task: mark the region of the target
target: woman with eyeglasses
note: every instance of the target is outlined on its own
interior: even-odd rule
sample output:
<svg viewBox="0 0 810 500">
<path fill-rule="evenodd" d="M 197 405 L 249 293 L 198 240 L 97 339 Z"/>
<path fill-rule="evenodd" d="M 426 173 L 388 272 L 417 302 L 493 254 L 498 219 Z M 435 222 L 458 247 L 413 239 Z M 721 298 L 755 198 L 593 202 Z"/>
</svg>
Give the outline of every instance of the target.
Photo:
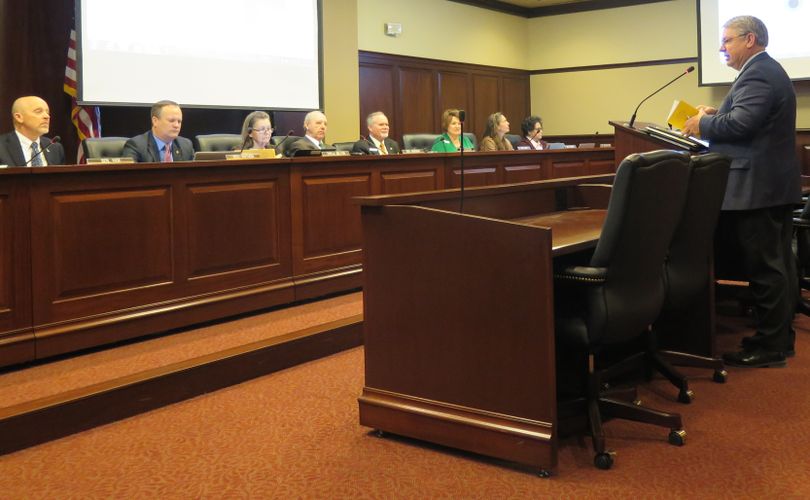
<svg viewBox="0 0 810 500">
<path fill-rule="evenodd" d="M 510 125 L 506 117 L 501 112 L 497 112 L 490 115 L 487 120 L 483 137 L 480 143 L 479 151 L 502 151 L 506 150 L 510 151 L 514 149 L 510 141 L 504 135 L 510 131 Z"/>
<path fill-rule="evenodd" d="M 543 126 L 542 119 L 538 116 L 533 115 L 528 117 L 522 122 L 521 127 L 523 134 L 523 138 L 518 144 L 517 149 L 526 149 L 541 150 L 548 149 L 548 143 L 542 140 L 543 134 Z"/>
<path fill-rule="evenodd" d="M 273 129 L 269 114 L 263 111 L 253 111 L 244 120 L 241 133 L 242 141 L 242 149 L 275 149 L 270 145 Z"/>
</svg>

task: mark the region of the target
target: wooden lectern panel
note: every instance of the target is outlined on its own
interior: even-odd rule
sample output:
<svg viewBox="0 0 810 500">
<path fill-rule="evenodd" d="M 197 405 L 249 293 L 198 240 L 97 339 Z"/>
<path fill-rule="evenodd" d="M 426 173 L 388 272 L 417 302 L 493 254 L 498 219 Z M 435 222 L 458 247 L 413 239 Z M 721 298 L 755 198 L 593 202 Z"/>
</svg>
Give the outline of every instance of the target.
<svg viewBox="0 0 810 500">
<path fill-rule="evenodd" d="M 403 171 L 381 173 L 381 194 L 392 194 L 428 191 L 439 189 L 439 179 L 438 170 L 429 170 Z"/>
</svg>

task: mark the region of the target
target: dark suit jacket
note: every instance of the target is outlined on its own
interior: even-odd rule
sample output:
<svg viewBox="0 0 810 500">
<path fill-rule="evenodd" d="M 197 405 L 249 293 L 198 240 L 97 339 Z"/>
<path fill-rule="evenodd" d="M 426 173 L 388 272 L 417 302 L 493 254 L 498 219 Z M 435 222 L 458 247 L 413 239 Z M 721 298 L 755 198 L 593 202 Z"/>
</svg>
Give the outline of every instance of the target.
<svg viewBox="0 0 810 500">
<path fill-rule="evenodd" d="M 524 136 L 515 149 L 530 149 L 534 150 L 535 148 L 534 144 L 527 138 Z M 542 140 L 540 141 L 543 150 L 548 149 L 548 143 Z"/>
<path fill-rule="evenodd" d="M 134 158 L 136 162 L 161 162 L 161 154 L 158 152 L 153 133 L 150 131 L 143 134 L 130 138 L 125 144 L 123 150 L 122 155 Z M 172 152 L 174 161 L 189 161 L 193 159 L 194 151 L 192 143 L 189 139 L 178 136 L 172 143 Z"/>
<path fill-rule="evenodd" d="M 26 166 L 25 158 L 19 138 L 15 132 L 11 132 L 0 136 L 0 165 L 17 166 Z M 45 151 L 41 154 L 46 158 L 48 165 L 61 165 L 65 164 L 65 152 L 62 144 L 58 143 L 51 143 L 50 139 L 43 136 L 40 139 L 40 147 Z"/>
<path fill-rule="evenodd" d="M 360 140 L 354 143 L 351 153 L 353 154 L 380 155 L 378 148 L 374 144 L 371 138 Z M 400 154 L 400 149 L 398 143 L 392 139 L 387 138 L 383 141 L 389 154 Z"/>
<path fill-rule="evenodd" d="M 283 153 L 286 156 L 293 156 L 296 151 L 303 150 L 316 150 L 320 149 L 311 141 L 305 137 L 301 137 L 290 144 L 285 146 Z"/>
<path fill-rule="evenodd" d="M 733 158 L 722 210 L 746 210 L 797 203 L 800 199 L 800 169 L 795 147 L 796 101 L 793 85 L 781 65 L 766 53 L 760 53 L 742 69 L 715 115 L 707 115 L 700 119 L 701 137 L 710 141 L 710 150 L 725 154 Z"/>
</svg>

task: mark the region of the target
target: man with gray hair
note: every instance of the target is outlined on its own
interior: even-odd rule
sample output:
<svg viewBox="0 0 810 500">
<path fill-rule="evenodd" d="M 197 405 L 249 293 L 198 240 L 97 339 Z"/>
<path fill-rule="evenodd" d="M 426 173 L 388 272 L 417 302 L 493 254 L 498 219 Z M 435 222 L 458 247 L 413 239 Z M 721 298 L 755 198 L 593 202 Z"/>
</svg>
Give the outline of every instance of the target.
<svg viewBox="0 0 810 500">
<path fill-rule="evenodd" d="M 767 29 L 762 21 L 752 16 L 738 16 L 725 23 L 720 48 L 727 65 L 740 72 L 720 107 L 698 106 L 698 114 L 688 119 L 682 131 L 688 135 L 698 135 L 710 142 L 710 150 L 725 154 L 733 159 L 718 227 L 717 247 L 724 252 L 717 258 L 721 263 L 724 256 L 739 257 L 755 301 L 756 334 L 743 340 L 742 351 L 724 354 L 724 359 L 729 365 L 751 367 L 784 366 L 786 357 L 794 354 L 794 332 L 791 325 L 798 297 L 798 283 L 791 246 L 793 205 L 800 201 L 800 170 L 795 148 L 796 98 L 792 83 L 782 66 L 765 52 L 768 41 Z"/>
<path fill-rule="evenodd" d="M 366 154 L 379 155 L 400 154 L 400 149 L 398 143 L 389 137 L 390 128 L 388 119 L 384 113 L 379 110 L 368 115 L 367 120 L 368 138 L 364 138 L 354 143 L 352 150 L 352 154 Z"/>
<path fill-rule="evenodd" d="M 308 113 L 305 117 L 304 122 L 305 136 L 295 141 L 284 149 L 283 153 L 287 156 L 295 156 L 298 151 L 313 151 L 326 149 L 330 149 L 324 142 L 327 129 L 327 119 L 325 114 L 319 110 L 315 110 Z"/>
</svg>

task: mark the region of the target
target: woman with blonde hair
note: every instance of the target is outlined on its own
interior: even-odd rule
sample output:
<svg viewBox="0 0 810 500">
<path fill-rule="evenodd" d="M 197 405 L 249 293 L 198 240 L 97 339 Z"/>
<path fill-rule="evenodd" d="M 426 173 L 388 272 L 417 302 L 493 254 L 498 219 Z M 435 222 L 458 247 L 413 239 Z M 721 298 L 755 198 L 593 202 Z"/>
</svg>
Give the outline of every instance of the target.
<svg viewBox="0 0 810 500">
<path fill-rule="evenodd" d="M 244 120 L 241 133 L 242 141 L 242 149 L 274 149 L 270 144 L 273 128 L 269 114 L 263 111 L 253 111 Z"/>
<path fill-rule="evenodd" d="M 464 150 L 475 150 L 472 142 L 466 137 L 461 137 L 461 126 L 460 113 L 458 109 L 448 109 L 443 112 L 442 119 L 442 126 L 444 133 L 437 137 L 430 151 L 439 152 L 457 152 L 463 144 Z"/>
<path fill-rule="evenodd" d="M 510 131 L 510 125 L 506 117 L 500 111 L 492 114 L 488 117 L 485 129 L 484 136 L 480 142 L 479 151 L 508 151 L 514 149 L 510 141 L 504 135 Z"/>
</svg>

